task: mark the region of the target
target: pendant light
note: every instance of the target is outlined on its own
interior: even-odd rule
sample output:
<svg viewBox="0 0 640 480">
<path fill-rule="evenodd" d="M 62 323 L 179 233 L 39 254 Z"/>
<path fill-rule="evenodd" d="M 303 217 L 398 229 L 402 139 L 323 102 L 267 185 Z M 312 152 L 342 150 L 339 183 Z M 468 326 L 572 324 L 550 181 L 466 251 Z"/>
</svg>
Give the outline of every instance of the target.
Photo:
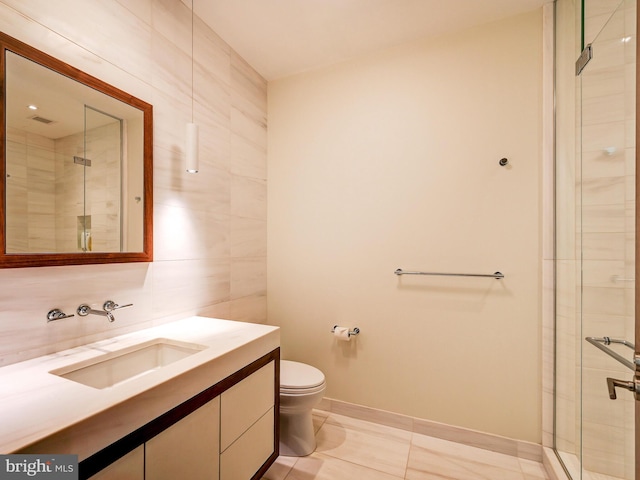
<svg viewBox="0 0 640 480">
<path fill-rule="evenodd" d="M 191 59 L 192 63 L 191 74 L 191 123 L 186 123 L 186 137 L 185 160 L 185 168 L 188 173 L 198 173 L 199 168 L 198 141 L 198 125 L 194 123 L 194 47 L 194 0 L 192 0 L 191 5 L 192 12 L 191 25 Z"/>
</svg>

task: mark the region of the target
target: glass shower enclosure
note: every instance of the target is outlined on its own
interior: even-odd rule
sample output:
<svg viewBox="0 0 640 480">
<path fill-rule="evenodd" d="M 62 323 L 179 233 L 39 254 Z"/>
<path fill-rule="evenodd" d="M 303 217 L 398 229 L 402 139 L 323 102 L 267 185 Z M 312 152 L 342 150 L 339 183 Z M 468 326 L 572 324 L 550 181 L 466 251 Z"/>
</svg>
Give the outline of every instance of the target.
<svg viewBox="0 0 640 480">
<path fill-rule="evenodd" d="M 633 393 L 614 387 L 614 378 L 625 386 L 634 376 L 635 307 L 636 181 L 635 141 L 636 137 L 636 0 L 556 0 L 556 319 L 554 448 L 571 479 L 636 479 L 635 412 L 636 404 Z"/>
</svg>

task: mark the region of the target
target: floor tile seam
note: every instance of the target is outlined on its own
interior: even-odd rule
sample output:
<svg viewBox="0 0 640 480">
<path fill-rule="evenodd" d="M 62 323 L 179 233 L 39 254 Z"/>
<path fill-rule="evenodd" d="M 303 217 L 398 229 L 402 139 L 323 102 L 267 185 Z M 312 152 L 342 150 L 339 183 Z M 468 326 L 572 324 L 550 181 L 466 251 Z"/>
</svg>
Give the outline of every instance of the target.
<svg viewBox="0 0 640 480">
<path fill-rule="evenodd" d="M 442 452 L 418 445 L 413 443 L 413 434 L 410 452 L 414 448 L 423 450 L 433 455 L 446 458 L 449 462 L 457 464 L 471 464 L 471 466 L 497 468 L 514 473 L 519 473 L 524 474 L 519 458 L 497 452 L 491 452 L 503 455 L 509 458 L 515 458 L 517 464 L 517 468 L 515 465 L 510 468 L 509 466 L 498 465 L 494 463 L 475 459 L 470 459 L 463 454 L 457 454 L 449 452 Z M 486 450 L 479 447 L 474 447 L 444 439 L 443 442 L 450 442 L 460 445 L 464 445 L 468 447 L 482 452 Z M 438 440 L 442 440 L 436 437 L 432 437 L 422 434 L 415 434 L 417 435 L 426 436 Z"/>
<path fill-rule="evenodd" d="M 365 468 L 379 472 L 398 478 L 404 478 L 397 475 L 388 471 L 363 463 L 343 457 L 335 455 L 328 451 L 324 451 L 320 452 L 317 452 L 333 459 L 346 462 L 350 464 Z M 383 467 L 385 465 L 395 470 L 394 462 L 382 462 Z M 408 460 L 409 449 L 405 457 L 407 460 L 402 461 L 406 463 Z"/>
<path fill-rule="evenodd" d="M 476 446 L 469 443 L 449 439 L 416 431 L 414 425 L 411 429 L 399 427 L 369 419 L 362 418 L 344 413 L 340 413 L 329 410 L 323 410 L 329 414 L 325 419 L 323 425 L 327 424 L 329 418 L 336 415 L 345 417 L 355 421 L 366 423 L 400 432 L 405 432 L 410 434 L 409 439 L 409 451 L 415 446 L 419 448 L 424 448 L 414 444 L 414 435 L 418 435 L 428 437 L 435 440 L 440 440 L 453 443 L 489 453 L 499 454 L 517 460 L 517 467 L 515 464 L 506 467 L 482 461 L 472 461 L 479 466 L 486 466 L 500 468 L 523 476 L 527 475 L 532 476 L 523 470 L 521 460 L 526 460 L 528 457 L 522 457 L 515 453 L 509 453 L 484 446 Z M 340 424 L 334 417 L 328 424 L 348 428 Z M 383 432 L 368 432 L 373 436 L 381 436 L 388 441 Z M 407 441 L 396 437 L 395 442 L 404 443 Z M 407 458 L 407 466 L 409 463 L 409 455 Z M 432 453 L 438 454 L 438 452 L 431 450 Z M 408 466 L 405 470 L 405 476 L 408 469 Z"/>
<path fill-rule="evenodd" d="M 331 458 L 332 459 L 348 463 L 357 467 L 362 468 L 384 474 L 397 479 L 404 480 L 404 478 L 393 474 L 386 471 L 375 468 L 365 465 L 340 457 L 335 456 L 327 452 L 318 452 L 323 455 Z"/>
<path fill-rule="evenodd" d="M 320 430 L 325 424 L 328 418 L 328 415 L 327 417 L 323 417 L 318 426 L 317 430 L 315 430 L 315 433 L 319 432 Z M 318 419 L 319 416 L 314 417 L 317 419 Z"/>
<path fill-rule="evenodd" d="M 409 472 L 409 468 L 413 446 L 413 434 L 412 434 L 410 439 L 409 450 L 406 461 L 404 476 L 404 479 L 406 480 Z"/>
<path fill-rule="evenodd" d="M 287 480 L 287 479 L 295 469 L 296 466 L 298 462 L 299 458 L 296 458 L 296 459 L 291 466 L 287 472 L 283 480 Z"/>
<path fill-rule="evenodd" d="M 472 465 L 468 464 L 476 462 L 468 462 L 463 459 L 460 459 L 456 457 L 452 457 L 445 455 L 441 455 L 437 452 L 429 450 L 430 453 L 440 457 L 444 457 L 444 461 L 449 465 L 454 466 L 453 470 L 457 469 L 458 473 L 465 472 L 470 472 L 475 479 L 480 480 L 494 480 L 493 478 L 489 477 L 472 468 L 477 465 Z M 443 476 L 439 472 L 427 471 L 423 473 L 433 476 L 434 474 L 440 478 L 454 480 L 460 480 L 464 477 L 455 476 L 457 477 Z M 503 468 L 495 465 L 494 465 L 483 464 L 483 465 L 501 469 Z M 512 470 L 507 471 L 520 474 L 524 480 L 524 475 L 520 472 Z M 420 470 L 412 469 L 417 472 L 421 472 Z"/>
</svg>

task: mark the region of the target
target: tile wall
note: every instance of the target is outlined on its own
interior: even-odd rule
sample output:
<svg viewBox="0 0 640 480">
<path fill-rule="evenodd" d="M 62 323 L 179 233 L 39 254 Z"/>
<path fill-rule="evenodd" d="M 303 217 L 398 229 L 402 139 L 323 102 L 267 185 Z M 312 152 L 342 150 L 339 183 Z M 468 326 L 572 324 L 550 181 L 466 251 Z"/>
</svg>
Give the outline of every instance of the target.
<svg viewBox="0 0 640 480">
<path fill-rule="evenodd" d="M 6 143 L 6 196 L 8 200 L 6 206 L 7 223 L 6 232 L 6 252 L 23 253 L 31 251 L 49 252 L 56 251 L 56 222 L 55 215 L 56 193 L 55 189 L 56 181 L 55 141 L 45 137 L 13 129 L 8 129 Z"/>
<path fill-rule="evenodd" d="M 85 248 L 90 251 L 121 252 L 120 201 L 120 177 L 120 155 L 121 147 L 119 122 L 87 131 L 86 137 L 81 133 L 53 139 L 32 133 L 11 129 L 7 139 L 7 191 L 7 252 L 14 253 L 49 252 L 81 252 Z M 76 155 L 94 160 L 87 170 L 73 161 Z M 85 240 L 79 240 L 80 233 L 86 226 L 90 236 Z"/>
<path fill-rule="evenodd" d="M 198 18 L 196 1 L 192 44 L 192 18 L 190 6 L 178 0 L 153 0 L 85 2 L 81 0 L 43 1 L 1 0 L 0 5 L 0 30 L 154 105 L 154 263 L 11 269 L 0 270 L 0 366 L 192 314 L 258 322 L 266 322 L 266 81 Z M 108 298 L 120 303 L 134 303 L 134 307 L 119 312 L 113 325 L 98 317 L 72 318 L 47 325 L 46 313 L 55 306 L 71 314 L 81 302 L 99 306 Z M 200 127 L 200 174 L 188 175 L 183 168 L 185 124 L 193 119 Z"/>
</svg>

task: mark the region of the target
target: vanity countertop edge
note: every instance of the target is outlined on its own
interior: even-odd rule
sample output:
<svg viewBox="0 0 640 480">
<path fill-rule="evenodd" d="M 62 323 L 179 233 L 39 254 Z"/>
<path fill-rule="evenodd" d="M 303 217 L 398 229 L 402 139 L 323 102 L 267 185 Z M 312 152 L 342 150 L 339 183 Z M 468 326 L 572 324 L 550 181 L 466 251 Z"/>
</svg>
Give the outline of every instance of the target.
<svg viewBox="0 0 640 480">
<path fill-rule="evenodd" d="M 267 325 L 194 316 L 162 325 L 126 334 L 0 368 L 0 453 L 76 453 L 81 460 L 152 420 L 280 346 L 280 328 Z M 203 345 L 207 348 L 189 357 L 142 376 L 105 389 L 97 389 L 48 373 L 58 368 L 157 338 L 164 338 Z M 62 451 L 44 451 L 48 448 L 55 448 Z"/>
</svg>

